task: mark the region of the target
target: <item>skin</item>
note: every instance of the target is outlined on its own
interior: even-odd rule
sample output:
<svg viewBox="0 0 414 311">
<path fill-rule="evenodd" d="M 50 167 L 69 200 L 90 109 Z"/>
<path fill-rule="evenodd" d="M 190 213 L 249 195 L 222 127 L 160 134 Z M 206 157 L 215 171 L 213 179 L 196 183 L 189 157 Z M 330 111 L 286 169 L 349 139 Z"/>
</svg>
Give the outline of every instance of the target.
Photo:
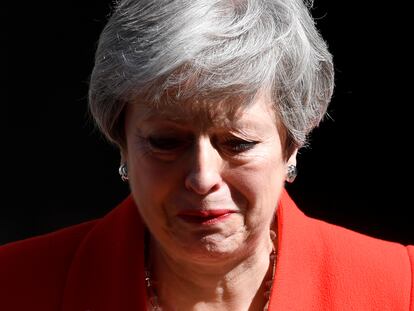
<svg viewBox="0 0 414 311">
<path fill-rule="evenodd" d="M 163 306 L 178 310 L 261 310 L 265 302 L 262 296 L 264 280 L 269 273 L 269 254 L 275 246 L 270 239 L 269 231 L 286 177 L 287 165 L 296 163 L 296 150 L 287 160 L 283 155 L 283 147 L 275 116 L 268 101 L 263 97 L 258 97 L 253 103 L 234 116 L 226 116 L 224 112 L 218 117 L 206 118 L 207 109 L 191 109 L 190 105 L 182 107 L 178 113 L 176 108 L 167 106 L 154 110 L 140 104 L 130 104 L 127 108 L 125 123 L 126 146 L 122 151 L 122 157 L 128 166 L 128 174 L 131 191 L 143 219 L 151 233 L 151 269 L 157 282 L 157 291 Z M 189 223 L 180 217 L 181 212 L 191 210 L 209 210 L 224 209 L 232 212 L 224 219 L 209 225 Z"/>
</svg>

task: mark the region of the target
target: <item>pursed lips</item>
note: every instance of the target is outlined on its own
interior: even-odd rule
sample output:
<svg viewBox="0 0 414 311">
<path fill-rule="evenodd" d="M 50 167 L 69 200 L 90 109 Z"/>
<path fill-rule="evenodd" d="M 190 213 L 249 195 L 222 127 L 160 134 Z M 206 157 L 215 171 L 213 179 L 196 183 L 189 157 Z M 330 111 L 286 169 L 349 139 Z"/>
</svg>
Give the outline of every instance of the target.
<svg viewBox="0 0 414 311">
<path fill-rule="evenodd" d="M 186 209 L 188 210 L 183 210 L 178 213 L 177 216 L 184 221 L 188 223 L 198 224 L 203 225 L 212 225 L 225 220 L 234 213 L 237 211 L 226 209 L 202 210 Z"/>
</svg>

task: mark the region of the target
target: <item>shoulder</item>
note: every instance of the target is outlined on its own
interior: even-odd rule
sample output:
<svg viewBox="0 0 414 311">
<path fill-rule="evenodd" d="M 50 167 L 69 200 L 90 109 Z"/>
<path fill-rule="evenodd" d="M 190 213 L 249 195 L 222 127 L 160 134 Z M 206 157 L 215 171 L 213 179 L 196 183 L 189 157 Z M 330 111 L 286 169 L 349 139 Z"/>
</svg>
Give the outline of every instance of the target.
<svg viewBox="0 0 414 311">
<path fill-rule="evenodd" d="M 25 300 L 33 306 L 40 306 L 41 301 L 47 301 L 49 306 L 44 306 L 43 310 L 51 310 L 50 306 L 58 306 L 60 302 L 60 297 L 66 280 L 66 276 L 74 255 L 79 246 L 84 238 L 95 225 L 97 221 L 92 221 L 73 226 L 48 234 L 16 242 L 10 243 L 0 247 L 0 288 L 2 288 L 0 295 L 0 300 L 5 302 L 10 304 L 9 309 L 13 310 Z M 49 297 L 49 299 L 45 300 L 44 297 Z"/>
<path fill-rule="evenodd" d="M 284 224 L 287 228 L 288 235 L 296 237 L 296 240 L 300 240 L 299 245 L 306 248 L 311 252 L 318 250 L 319 254 L 323 254 L 325 261 L 335 261 L 339 266 L 352 267 L 356 268 L 369 266 L 364 269 L 368 272 L 372 271 L 376 273 L 387 272 L 391 271 L 397 274 L 401 272 L 405 275 L 413 273 L 411 270 L 413 246 L 405 246 L 401 244 L 376 238 L 356 232 L 346 228 L 307 216 L 300 210 L 286 192 L 283 192 L 281 201 L 283 209 L 279 216 L 283 219 Z"/>
<path fill-rule="evenodd" d="M 323 244 L 336 254 L 346 255 L 347 260 L 351 260 L 354 262 L 367 261 L 373 263 L 377 263 L 383 267 L 388 265 L 392 267 L 397 262 L 405 261 L 405 263 L 409 263 L 409 258 L 408 254 L 411 250 L 413 246 L 407 246 L 394 242 L 383 240 L 359 233 L 343 227 L 320 220 L 312 218 L 308 218 L 312 224 L 316 232 L 315 233 L 320 237 Z"/>
<path fill-rule="evenodd" d="M 413 299 L 414 287 L 414 246 L 407 246 L 397 243 L 383 240 L 372 237 L 335 225 L 327 223 L 323 221 L 310 218 L 317 234 L 320 238 L 327 268 L 336 277 L 331 277 L 330 281 L 337 288 L 343 288 L 352 287 L 356 296 L 358 293 L 380 297 L 386 301 L 391 302 L 396 299 L 408 307 L 403 310 L 414 310 L 414 303 Z"/>
<path fill-rule="evenodd" d="M 309 217 L 299 210 L 288 194 L 283 192 L 278 217 L 281 223 L 281 246 L 289 256 L 285 256 L 285 270 L 297 273 L 302 281 L 303 292 L 311 292 L 312 301 L 323 302 L 329 310 L 341 309 L 342 305 L 354 305 L 359 310 L 414 310 L 413 296 L 414 292 L 414 247 L 375 238 L 324 221 Z M 292 287 L 297 285 L 299 281 L 292 283 Z"/>
</svg>

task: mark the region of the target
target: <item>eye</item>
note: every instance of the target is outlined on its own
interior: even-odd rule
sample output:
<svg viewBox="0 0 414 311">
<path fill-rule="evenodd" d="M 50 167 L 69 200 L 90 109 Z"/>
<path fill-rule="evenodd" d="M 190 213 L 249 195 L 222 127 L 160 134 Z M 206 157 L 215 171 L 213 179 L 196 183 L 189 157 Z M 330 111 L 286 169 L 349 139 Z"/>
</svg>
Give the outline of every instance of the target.
<svg viewBox="0 0 414 311">
<path fill-rule="evenodd" d="M 155 136 L 151 136 L 147 138 L 148 143 L 151 148 L 157 151 L 165 151 L 163 152 L 173 151 L 182 147 L 189 143 L 188 142 L 188 141 L 183 139 L 172 137 Z"/>
<path fill-rule="evenodd" d="M 238 138 L 228 138 L 221 142 L 221 145 L 227 150 L 233 153 L 240 153 L 245 152 L 253 148 L 259 142 L 255 141 L 250 141 Z"/>
</svg>

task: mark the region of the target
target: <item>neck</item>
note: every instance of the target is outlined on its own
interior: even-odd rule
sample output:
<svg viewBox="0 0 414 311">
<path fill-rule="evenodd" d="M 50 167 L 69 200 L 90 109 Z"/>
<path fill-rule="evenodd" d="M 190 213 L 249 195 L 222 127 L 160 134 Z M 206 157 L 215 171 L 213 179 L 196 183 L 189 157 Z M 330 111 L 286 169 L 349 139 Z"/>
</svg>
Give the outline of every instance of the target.
<svg viewBox="0 0 414 311">
<path fill-rule="evenodd" d="M 266 282 L 271 280 L 274 268 L 269 256 L 275 248 L 268 237 L 248 254 L 214 264 L 210 263 L 206 264 L 195 262 L 181 258 L 174 258 L 170 256 L 157 244 L 152 240 L 151 245 L 153 266 L 151 267 L 154 286 L 158 297 L 158 302 L 164 310 L 262 310 L 267 301 L 265 296 Z"/>
</svg>

